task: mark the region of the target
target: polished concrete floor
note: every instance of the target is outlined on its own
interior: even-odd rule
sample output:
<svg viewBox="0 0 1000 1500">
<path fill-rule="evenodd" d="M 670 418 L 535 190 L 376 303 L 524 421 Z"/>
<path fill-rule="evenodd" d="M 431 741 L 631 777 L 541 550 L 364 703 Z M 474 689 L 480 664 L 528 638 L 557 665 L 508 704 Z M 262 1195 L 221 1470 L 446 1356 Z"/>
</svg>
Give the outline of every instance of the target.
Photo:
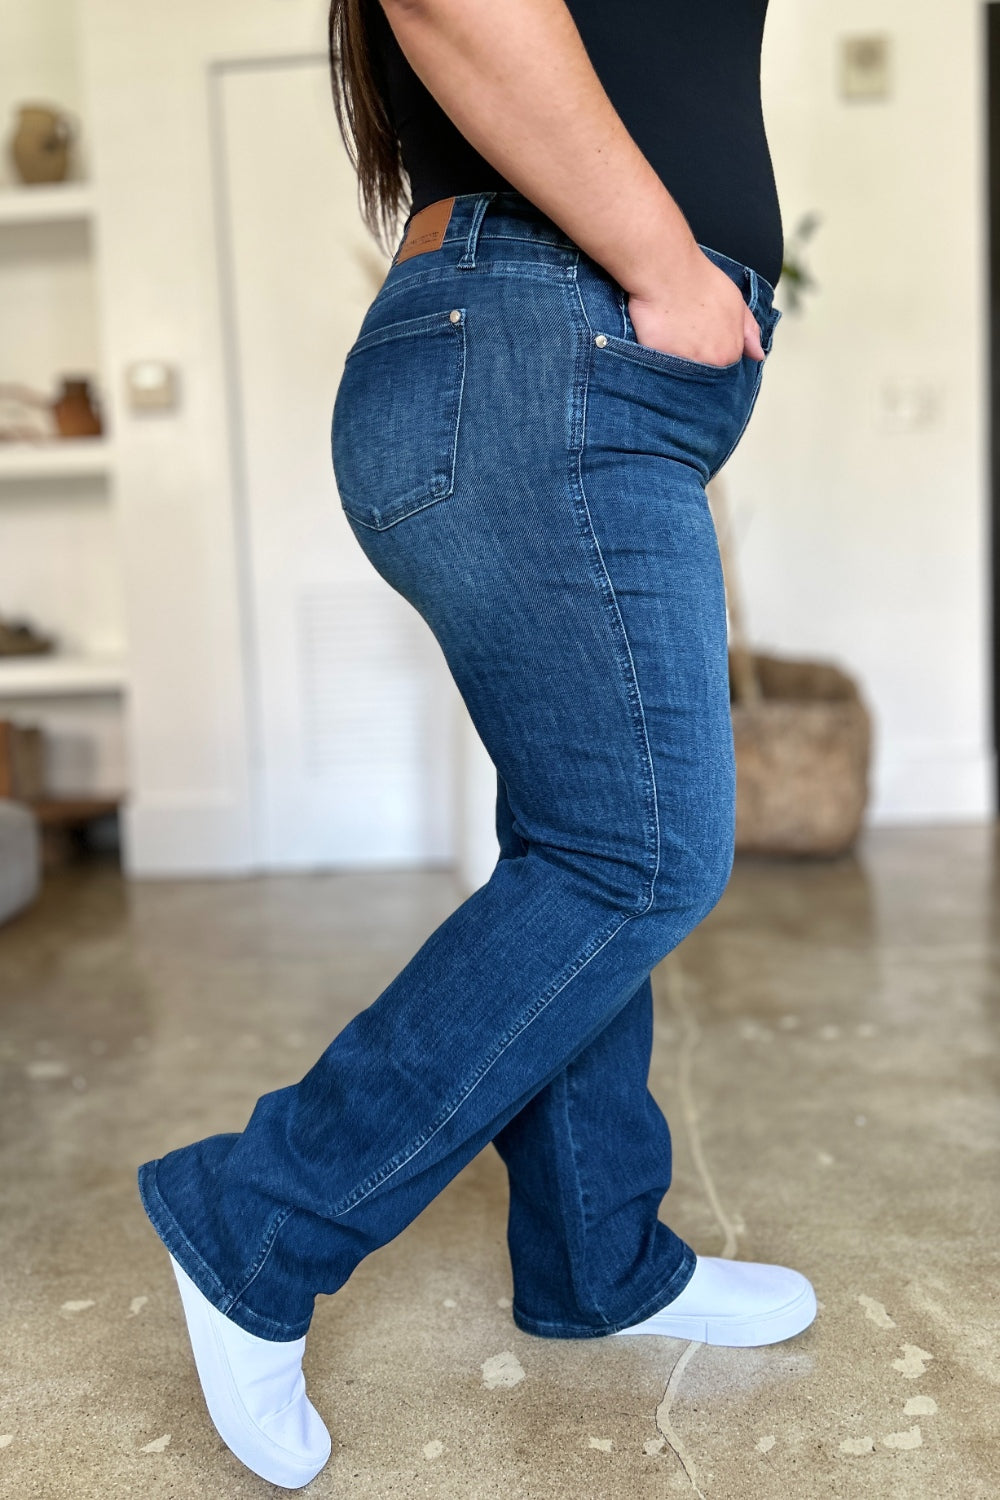
<svg viewBox="0 0 1000 1500">
<path fill-rule="evenodd" d="M 993 830 L 882 831 L 867 838 L 857 858 L 826 864 L 740 862 L 722 905 L 655 975 L 658 1021 L 651 1082 L 675 1129 L 676 1177 L 662 1213 L 700 1252 L 793 1264 L 814 1279 L 822 1310 L 806 1335 L 768 1349 L 733 1351 L 658 1339 L 549 1341 L 519 1333 L 510 1320 L 503 1167 L 490 1147 L 399 1238 L 366 1261 L 341 1293 L 319 1302 L 306 1353 L 310 1389 L 334 1436 L 333 1459 L 306 1494 L 401 1500 L 643 1500 L 672 1495 L 718 1500 L 811 1500 L 816 1497 L 994 1500 L 1000 1492 L 1000 1101 L 1000 912 Z M 333 1033 L 383 987 L 458 898 L 447 873 L 393 873 L 125 886 L 109 870 L 54 880 L 37 907 L 0 933 L 0 1493 L 6 1497 L 252 1497 L 278 1493 L 242 1468 L 215 1436 L 200 1400 L 169 1265 L 139 1206 L 133 1175 L 138 1162 L 209 1132 L 242 1127 L 258 1094 L 298 1078 Z"/>
</svg>

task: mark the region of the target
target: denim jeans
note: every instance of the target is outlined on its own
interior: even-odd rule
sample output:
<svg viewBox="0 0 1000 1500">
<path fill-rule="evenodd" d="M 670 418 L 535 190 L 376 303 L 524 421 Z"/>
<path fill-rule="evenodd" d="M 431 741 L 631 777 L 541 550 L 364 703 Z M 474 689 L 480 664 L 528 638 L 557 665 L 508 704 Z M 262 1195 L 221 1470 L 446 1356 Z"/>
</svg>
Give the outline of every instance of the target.
<svg viewBox="0 0 1000 1500">
<path fill-rule="evenodd" d="M 476 1154 L 492 1141 L 510 1176 L 508 1235 L 517 1326 L 542 1337 L 600 1337 L 643 1319 L 678 1295 L 694 1271 L 695 1254 L 657 1215 L 671 1176 L 670 1131 L 647 1086 L 653 1024 L 650 972 L 716 904 L 732 868 L 735 788 L 723 578 L 704 486 L 737 445 L 757 398 L 763 366 L 746 355 L 724 368 L 690 361 L 638 343 L 622 286 L 518 192 L 459 194 L 440 247 L 393 263 L 349 352 L 334 405 L 333 461 L 340 501 L 365 557 L 430 625 L 496 770 L 499 858 L 492 874 L 428 938 L 386 989 L 342 1030 L 301 1080 L 260 1098 L 244 1130 L 203 1139 L 139 1168 L 142 1202 L 160 1238 L 213 1305 L 255 1336 L 290 1341 L 308 1330 L 316 1294 L 336 1292 L 366 1254 L 393 1239 Z M 741 289 L 769 350 L 777 318 L 771 286 L 752 269 L 702 246 Z"/>
</svg>

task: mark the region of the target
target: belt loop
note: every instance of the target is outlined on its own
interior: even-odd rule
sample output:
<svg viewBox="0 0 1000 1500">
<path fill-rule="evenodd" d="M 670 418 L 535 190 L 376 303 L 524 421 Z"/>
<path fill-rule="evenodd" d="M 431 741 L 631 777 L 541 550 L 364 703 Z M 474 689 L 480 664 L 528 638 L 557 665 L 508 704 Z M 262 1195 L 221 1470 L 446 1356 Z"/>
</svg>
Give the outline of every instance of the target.
<svg viewBox="0 0 1000 1500">
<path fill-rule="evenodd" d="M 749 274 L 748 301 L 749 310 L 756 316 L 760 298 L 760 289 L 758 275 L 754 268 L 747 266 Z"/>
<path fill-rule="evenodd" d="M 458 269 L 475 268 L 476 263 L 475 259 L 481 225 L 484 217 L 492 201 L 496 196 L 496 191 L 486 191 L 479 195 L 474 210 L 465 249 L 458 263 Z"/>
</svg>

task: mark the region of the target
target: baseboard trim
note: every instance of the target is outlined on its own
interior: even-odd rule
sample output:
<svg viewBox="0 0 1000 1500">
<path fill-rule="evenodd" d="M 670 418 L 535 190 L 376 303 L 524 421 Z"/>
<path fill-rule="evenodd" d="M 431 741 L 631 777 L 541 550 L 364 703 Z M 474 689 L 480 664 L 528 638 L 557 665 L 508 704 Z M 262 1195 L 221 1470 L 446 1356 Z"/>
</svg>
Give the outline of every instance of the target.
<svg viewBox="0 0 1000 1500">
<path fill-rule="evenodd" d="M 123 865 L 128 875 L 134 878 L 221 876 L 251 873 L 255 867 L 251 817 L 246 805 L 235 802 L 207 800 L 203 802 L 132 802 L 123 809 Z"/>
<path fill-rule="evenodd" d="M 873 770 L 871 802 L 867 821 L 872 826 L 914 824 L 978 822 L 995 818 L 997 809 L 995 752 L 978 747 L 943 746 L 912 753 L 889 754 L 878 760 Z"/>
</svg>

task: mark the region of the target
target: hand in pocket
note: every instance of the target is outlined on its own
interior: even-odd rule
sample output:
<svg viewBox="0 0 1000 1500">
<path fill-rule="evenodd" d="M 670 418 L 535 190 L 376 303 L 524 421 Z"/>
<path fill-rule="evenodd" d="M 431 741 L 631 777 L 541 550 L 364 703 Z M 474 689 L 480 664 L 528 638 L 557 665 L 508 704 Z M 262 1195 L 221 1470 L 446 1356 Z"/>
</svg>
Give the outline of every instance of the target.
<svg viewBox="0 0 1000 1500">
<path fill-rule="evenodd" d="M 758 362 L 765 358 L 760 329 L 735 281 L 697 248 L 692 261 L 651 290 L 628 294 L 628 310 L 637 339 L 643 345 L 693 362 L 723 367 L 739 362 L 745 354 Z"/>
</svg>

